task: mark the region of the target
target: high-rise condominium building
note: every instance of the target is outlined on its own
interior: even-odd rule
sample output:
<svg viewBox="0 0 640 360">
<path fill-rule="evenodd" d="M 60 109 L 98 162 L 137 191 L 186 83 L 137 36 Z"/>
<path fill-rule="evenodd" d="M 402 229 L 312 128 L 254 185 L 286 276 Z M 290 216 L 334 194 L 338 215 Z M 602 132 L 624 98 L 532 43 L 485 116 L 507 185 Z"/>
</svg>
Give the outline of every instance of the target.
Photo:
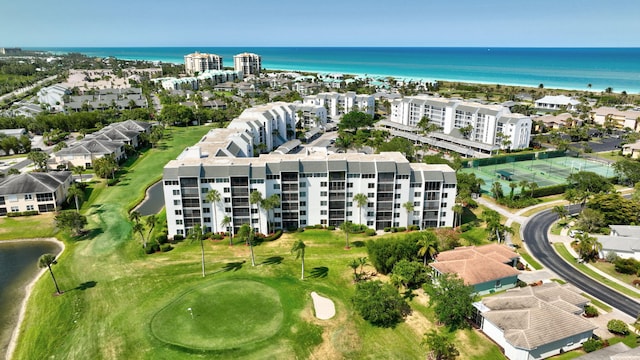
<svg viewBox="0 0 640 360">
<path fill-rule="evenodd" d="M 253 53 L 242 53 L 234 56 L 234 70 L 237 71 L 242 72 L 244 76 L 251 75 L 259 75 L 261 68 L 261 56 Z"/>
<path fill-rule="evenodd" d="M 223 60 L 221 56 L 215 54 L 211 54 L 195 52 L 184 56 L 185 65 L 185 69 L 188 75 L 192 75 L 196 73 L 201 73 L 208 70 L 223 70 Z"/>
</svg>

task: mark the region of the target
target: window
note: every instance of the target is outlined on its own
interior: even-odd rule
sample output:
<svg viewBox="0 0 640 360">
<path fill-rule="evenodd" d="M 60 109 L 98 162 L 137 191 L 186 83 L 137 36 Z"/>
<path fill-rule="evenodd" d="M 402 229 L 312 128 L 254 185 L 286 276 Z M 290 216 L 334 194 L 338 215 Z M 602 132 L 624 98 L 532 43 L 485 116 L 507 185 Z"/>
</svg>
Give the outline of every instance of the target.
<svg viewBox="0 0 640 360">
<path fill-rule="evenodd" d="M 439 226 L 444 227 L 445 225 L 445 221 L 441 221 Z"/>
<path fill-rule="evenodd" d="M 414 197 L 421 197 L 421 192 L 415 192 L 414 195 Z"/>
<path fill-rule="evenodd" d="M 368 217 L 372 217 L 376 215 L 375 214 L 373 211 L 368 211 L 366 216 Z"/>
<path fill-rule="evenodd" d="M 401 189 L 401 184 L 396 184 L 395 187 L 395 189 Z"/>
<path fill-rule="evenodd" d="M 353 188 L 354 184 L 350 182 L 348 183 L 347 184 L 347 188 Z"/>
<path fill-rule="evenodd" d="M 229 207 L 227 207 L 224 209 L 225 213 L 231 213 L 232 211 L 233 210 Z"/>
<path fill-rule="evenodd" d="M 53 195 L 50 193 L 45 193 L 41 194 L 36 194 L 36 198 L 38 202 L 49 201 L 53 201 Z M 7 200 L 10 202 L 16 202 L 17 200 L 16 196 L 14 195 L 10 195 Z"/>
<path fill-rule="evenodd" d="M 230 193 L 230 189 L 229 187 L 225 187 L 224 189 L 223 187 L 223 192 L 226 193 Z"/>
<path fill-rule="evenodd" d="M 174 206 L 178 206 L 181 205 L 181 200 L 177 199 L 173 201 Z"/>
<path fill-rule="evenodd" d="M 441 217 L 446 217 L 446 212 L 442 212 L 441 215 Z"/>
<path fill-rule="evenodd" d="M 399 218 L 400 217 L 400 213 L 394 213 L 393 217 L 395 218 Z"/>
<path fill-rule="evenodd" d="M 351 192 L 347 192 L 347 195 L 345 196 L 349 197 L 353 197 L 353 193 Z"/>
<path fill-rule="evenodd" d="M 305 210 L 301 210 L 300 213 L 301 216 L 306 216 L 306 211 Z"/>
<path fill-rule="evenodd" d="M 442 198 L 448 198 L 448 192 L 447 194 L 446 192 L 442 194 Z"/>
<path fill-rule="evenodd" d="M 399 227 L 399 225 L 400 227 L 399 222 L 393 222 L 393 227 Z"/>
<path fill-rule="evenodd" d="M 176 221 L 176 225 L 183 225 L 183 220 L 179 219 L 177 220 Z"/>
<path fill-rule="evenodd" d="M 257 214 L 258 213 L 258 209 L 251 209 L 251 214 Z"/>
<path fill-rule="evenodd" d="M 369 183 L 368 186 L 369 189 L 371 189 L 375 188 L 375 183 Z"/>
<path fill-rule="evenodd" d="M 208 207 L 204 207 L 203 209 L 203 213 L 210 213 L 211 211 L 212 210 Z"/>
<path fill-rule="evenodd" d="M 276 212 L 275 214 L 274 212 L 274 218 L 281 218 L 281 214 L 280 212 Z"/>
<path fill-rule="evenodd" d="M 347 207 L 352 207 L 353 205 L 353 203 L 351 202 L 347 202 Z"/>
<path fill-rule="evenodd" d="M 175 210 L 175 215 L 182 215 L 182 210 Z"/>
<path fill-rule="evenodd" d="M 257 224 L 258 223 L 258 219 L 252 219 L 252 224 Z"/>
<path fill-rule="evenodd" d="M 497 288 L 501 287 L 501 281 L 499 278 L 497 281 L 496 279 L 495 286 Z"/>
<path fill-rule="evenodd" d="M 167 180 L 163 183 L 166 185 L 179 185 L 179 182 L 177 181 L 171 180 Z"/>
<path fill-rule="evenodd" d="M 374 221 L 370 220 L 368 221 L 367 222 L 367 226 L 372 226 L 374 225 Z"/>
<path fill-rule="evenodd" d="M 375 194 L 373 193 L 367 193 L 367 197 L 370 198 L 374 198 L 375 196 Z"/>
<path fill-rule="evenodd" d="M 320 186 L 323 187 L 327 187 L 328 182 L 324 181 L 320 183 Z"/>
<path fill-rule="evenodd" d="M 172 192 L 174 196 L 179 196 L 180 194 L 180 190 L 178 189 L 174 189 Z"/>
<path fill-rule="evenodd" d="M 306 205 L 306 201 L 300 201 L 300 207 L 305 207 Z"/>
<path fill-rule="evenodd" d="M 211 222 L 211 218 L 209 217 L 204 217 L 203 220 L 203 222 L 208 223 L 210 223 Z"/>
<path fill-rule="evenodd" d="M 447 207 L 447 203 L 446 202 L 442 202 L 444 203 L 441 203 L 441 208 L 446 208 Z"/>
<path fill-rule="evenodd" d="M 326 225 L 327 224 L 327 220 L 325 219 L 321 219 L 321 223 L 322 225 Z"/>
<path fill-rule="evenodd" d="M 25 194 L 24 199 L 25 200 L 33 200 L 32 195 L 33 194 Z"/>
<path fill-rule="evenodd" d="M 34 205 L 27 205 L 26 208 L 27 211 L 34 211 Z"/>
<path fill-rule="evenodd" d="M 306 192 L 300 192 L 300 197 L 306 197 Z"/>
<path fill-rule="evenodd" d="M 321 210 L 320 214 L 323 215 L 327 215 L 327 210 Z"/>
<path fill-rule="evenodd" d="M 399 209 L 400 208 L 400 204 L 394 204 L 394 209 Z"/>
<path fill-rule="evenodd" d="M 351 215 L 352 217 L 352 211 L 347 211 L 346 214 L 346 216 L 350 217 Z"/>
<path fill-rule="evenodd" d="M 372 208 L 374 207 L 374 203 L 372 202 L 368 202 L 366 206 Z"/>
<path fill-rule="evenodd" d="M 416 207 L 422 206 L 421 205 L 419 201 L 418 201 L 417 201 L 412 204 Z"/>
<path fill-rule="evenodd" d="M 307 224 L 306 220 L 302 219 L 301 221 L 300 219 L 300 225 L 306 225 Z"/>
<path fill-rule="evenodd" d="M 400 199 L 401 198 L 401 194 L 395 194 L 394 197 L 396 199 Z"/>
<path fill-rule="evenodd" d="M 320 196 L 325 197 L 326 197 L 328 193 L 326 192 L 328 191 L 321 191 L 320 194 Z"/>
<path fill-rule="evenodd" d="M 225 197 L 224 199 L 224 203 L 231 203 L 231 198 Z"/>
<path fill-rule="evenodd" d="M 184 235 L 184 230 L 180 229 L 177 229 L 177 235 Z"/>
<path fill-rule="evenodd" d="M 208 191 L 208 189 L 206 188 L 201 188 L 201 192 L 202 194 L 206 194 Z"/>
<path fill-rule="evenodd" d="M 273 184 L 273 189 L 275 190 L 279 190 L 280 188 L 280 184 Z"/>
<path fill-rule="evenodd" d="M 299 185 L 300 188 L 306 188 L 306 182 L 300 182 Z"/>
<path fill-rule="evenodd" d="M 320 204 L 322 206 L 326 206 L 327 205 L 327 201 L 321 201 Z"/>
</svg>

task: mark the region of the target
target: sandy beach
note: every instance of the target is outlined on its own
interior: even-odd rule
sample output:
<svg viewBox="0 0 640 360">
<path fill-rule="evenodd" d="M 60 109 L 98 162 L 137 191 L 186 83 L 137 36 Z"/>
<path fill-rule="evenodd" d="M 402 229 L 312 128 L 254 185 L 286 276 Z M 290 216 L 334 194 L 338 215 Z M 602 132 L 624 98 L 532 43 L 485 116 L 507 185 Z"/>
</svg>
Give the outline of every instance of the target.
<svg viewBox="0 0 640 360">
<path fill-rule="evenodd" d="M 26 311 L 26 307 L 34 286 L 43 274 L 47 272 L 47 268 L 42 268 L 37 274 L 25 287 L 25 294 L 20 303 L 18 319 L 15 322 L 15 326 L 12 333 L 5 356 L 7 360 L 11 359 L 12 356 L 15 349 Z M 0 243 L 25 242 L 49 242 L 54 243 L 59 246 L 60 250 L 56 257 L 60 256 L 64 251 L 65 247 L 64 243 L 54 238 L 36 238 L 32 239 L 4 240 Z"/>
</svg>

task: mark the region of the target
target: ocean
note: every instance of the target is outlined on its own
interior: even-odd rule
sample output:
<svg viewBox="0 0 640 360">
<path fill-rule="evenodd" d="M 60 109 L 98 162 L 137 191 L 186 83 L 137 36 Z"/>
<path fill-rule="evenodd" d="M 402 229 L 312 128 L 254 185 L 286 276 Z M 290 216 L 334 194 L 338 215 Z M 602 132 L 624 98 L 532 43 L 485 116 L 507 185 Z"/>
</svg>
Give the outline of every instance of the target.
<svg viewBox="0 0 640 360">
<path fill-rule="evenodd" d="M 223 57 L 224 66 L 233 66 L 233 55 L 244 52 L 253 52 L 262 55 L 263 67 L 270 70 L 282 70 L 354 74 L 375 77 L 391 76 L 397 79 L 407 79 L 433 81 L 439 80 L 538 87 L 541 83 L 546 88 L 601 91 L 611 87 L 614 92 L 640 93 L 640 48 L 457 48 L 319 47 L 140 47 L 114 48 L 38 48 L 56 53 L 78 52 L 91 56 L 105 57 L 112 56 L 123 59 L 183 63 L 183 56 L 194 51 L 217 54 Z"/>
</svg>

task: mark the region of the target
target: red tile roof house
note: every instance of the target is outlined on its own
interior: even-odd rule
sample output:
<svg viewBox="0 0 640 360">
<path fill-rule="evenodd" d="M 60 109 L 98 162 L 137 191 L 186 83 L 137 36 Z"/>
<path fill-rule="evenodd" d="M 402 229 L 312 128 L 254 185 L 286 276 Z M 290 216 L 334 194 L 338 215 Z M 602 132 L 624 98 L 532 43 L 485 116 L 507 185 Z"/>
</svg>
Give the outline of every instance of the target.
<svg viewBox="0 0 640 360">
<path fill-rule="evenodd" d="M 592 337 L 595 326 L 590 322 L 580 316 L 589 300 L 571 290 L 565 285 L 560 285 L 556 283 L 549 283 L 538 286 L 512 289 L 500 294 L 483 298 L 481 302 L 473 303 L 476 310 L 474 321 L 486 335 L 498 344 L 503 350 L 506 357 L 512 360 L 520 360 L 543 359 L 581 347 L 584 342 Z"/>
<path fill-rule="evenodd" d="M 435 261 L 430 264 L 434 271 L 436 277 L 444 273 L 451 273 L 456 274 L 468 285 L 473 286 L 476 294 L 483 295 L 516 287 L 519 272 L 515 267 L 520 256 L 505 245 L 495 244 L 487 244 L 489 245 L 461 247 L 439 253 Z"/>
</svg>

